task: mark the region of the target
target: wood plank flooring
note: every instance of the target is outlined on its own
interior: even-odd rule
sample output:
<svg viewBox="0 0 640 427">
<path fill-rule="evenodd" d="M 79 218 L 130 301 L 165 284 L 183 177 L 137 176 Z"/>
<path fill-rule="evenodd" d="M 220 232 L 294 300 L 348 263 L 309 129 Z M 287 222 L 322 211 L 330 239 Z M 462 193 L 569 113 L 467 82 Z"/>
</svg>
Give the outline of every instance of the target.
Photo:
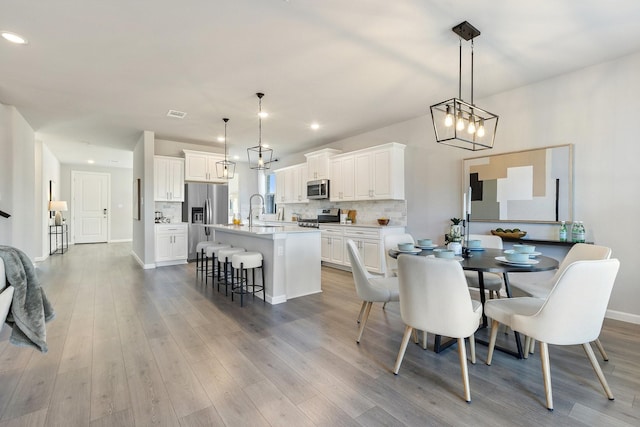
<svg viewBox="0 0 640 427">
<path fill-rule="evenodd" d="M 478 364 L 469 366 L 472 404 L 465 403 L 456 346 L 439 354 L 410 343 L 398 376 L 391 373 L 404 329 L 397 304 L 375 305 L 360 345 L 355 343 L 359 305 L 350 273 L 322 267 L 322 293 L 296 299 L 274 306 L 250 299 L 243 307 L 196 278 L 194 264 L 143 271 L 133 260 L 129 243 L 72 246 L 66 254 L 52 256 L 37 266 L 44 287 L 56 310 L 57 318 L 48 324 L 48 354 L 8 344 L 10 329 L 5 326 L 0 334 L 0 426 L 349 426 L 443 426 L 447 425 L 526 426 L 640 426 L 640 325 L 606 320 L 601 338 L 611 360 L 605 363 L 595 351 L 617 400 L 608 401 L 581 347 L 549 347 L 555 411 L 546 411 L 538 350 L 526 361 L 496 352 L 492 366 L 485 366 L 486 347 L 477 344 Z M 510 336 L 499 334 L 505 345 L 512 345 Z"/>
</svg>

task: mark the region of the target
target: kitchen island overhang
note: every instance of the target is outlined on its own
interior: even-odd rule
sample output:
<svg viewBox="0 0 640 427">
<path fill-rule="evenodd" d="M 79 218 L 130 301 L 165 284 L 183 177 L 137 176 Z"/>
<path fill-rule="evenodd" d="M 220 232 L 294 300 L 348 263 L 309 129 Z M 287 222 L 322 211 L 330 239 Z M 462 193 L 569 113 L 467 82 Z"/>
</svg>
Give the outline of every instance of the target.
<svg viewBox="0 0 640 427">
<path fill-rule="evenodd" d="M 313 229 L 294 226 L 269 226 L 255 225 L 251 227 L 244 225 L 204 224 L 200 226 L 211 228 L 214 232 L 210 238 L 214 241 L 228 244 L 232 246 L 262 253 L 265 276 L 265 294 L 266 302 L 273 304 L 283 303 L 290 299 L 321 292 L 321 233 L 319 229 Z"/>
</svg>

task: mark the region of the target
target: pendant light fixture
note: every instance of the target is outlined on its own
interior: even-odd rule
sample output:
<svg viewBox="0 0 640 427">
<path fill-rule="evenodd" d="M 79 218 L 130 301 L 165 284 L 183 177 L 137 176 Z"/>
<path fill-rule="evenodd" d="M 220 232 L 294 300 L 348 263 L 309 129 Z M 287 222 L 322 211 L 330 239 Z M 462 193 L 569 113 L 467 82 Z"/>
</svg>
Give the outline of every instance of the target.
<svg viewBox="0 0 640 427">
<path fill-rule="evenodd" d="M 452 28 L 453 32 L 459 36 L 459 89 L 458 98 L 454 98 L 435 104 L 430 107 L 437 142 L 473 151 L 493 148 L 498 120 L 498 116 L 475 105 L 473 93 L 474 63 L 473 49 L 474 45 L 473 39 L 482 33 L 466 21 Z M 462 40 L 471 41 L 471 98 L 469 103 L 462 99 Z"/>
<path fill-rule="evenodd" d="M 227 179 L 233 179 L 234 177 L 236 163 L 228 160 L 227 141 L 227 123 L 229 120 L 229 118 L 223 118 L 224 124 L 224 135 L 225 155 L 224 160 L 216 162 L 216 166 L 217 174 L 218 178 Z"/>
<path fill-rule="evenodd" d="M 272 161 L 273 150 L 262 145 L 262 118 L 266 114 L 262 112 L 262 99 L 264 95 L 263 93 L 255 93 L 259 100 L 259 111 L 258 115 L 259 119 L 259 138 L 258 145 L 247 149 L 248 158 L 249 164 L 251 169 L 261 170 L 265 170 L 269 169 Z"/>
</svg>

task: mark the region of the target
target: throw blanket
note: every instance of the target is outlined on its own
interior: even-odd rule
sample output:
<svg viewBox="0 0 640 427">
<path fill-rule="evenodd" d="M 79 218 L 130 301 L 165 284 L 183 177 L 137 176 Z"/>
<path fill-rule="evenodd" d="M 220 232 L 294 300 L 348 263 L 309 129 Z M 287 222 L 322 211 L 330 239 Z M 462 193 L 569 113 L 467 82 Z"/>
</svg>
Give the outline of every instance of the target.
<svg viewBox="0 0 640 427">
<path fill-rule="evenodd" d="M 5 265 L 7 283 L 15 288 L 11 308 L 5 322 L 13 328 L 10 340 L 11 344 L 35 347 L 45 354 L 48 350 L 46 342 L 46 329 L 45 322 L 52 320 L 55 316 L 53 308 L 49 302 L 41 286 L 34 267 L 28 256 L 20 250 L 9 246 L 0 246 L 0 256 L 3 260 Z"/>
</svg>

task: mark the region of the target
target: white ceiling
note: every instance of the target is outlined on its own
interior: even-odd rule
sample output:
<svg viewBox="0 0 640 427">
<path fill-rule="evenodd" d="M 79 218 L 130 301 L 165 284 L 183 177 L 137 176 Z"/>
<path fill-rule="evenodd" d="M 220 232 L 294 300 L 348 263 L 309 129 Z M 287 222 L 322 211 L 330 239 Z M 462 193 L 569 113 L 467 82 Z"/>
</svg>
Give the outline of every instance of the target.
<svg viewBox="0 0 640 427">
<path fill-rule="evenodd" d="M 0 40 L 0 103 L 15 105 L 40 137 L 63 163 L 85 162 L 89 155 L 104 166 L 130 166 L 132 148 L 143 130 L 154 130 L 157 138 L 212 145 L 223 131 L 222 117 L 229 117 L 228 138 L 231 153 L 246 158 L 246 147 L 258 144 L 257 91 L 264 92 L 263 109 L 271 114 L 263 123 L 263 142 L 270 143 L 278 157 L 428 113 L 429 105 L 457 95 L 458 39 L 450 28 L 466 19 L 483 33 L 475 41 L 475 99 L 490 95 L 621 56 L 640 51 L 640 0 L 550 0 L 528 1 L 504 0 L 378 0 L 356 1 L 334 0 L 108 0 L 24 0 L 0 2 L 0 29 L 22 34 L 30 43 L 23 47 Z M 169 109 L 184 111 L 188 115 L 182 120 L 165 117 Z M 468 99 L 468 71 L 463 72 L 463 98 Z M 312 121 L 321 123 L 318 132 L 308 129 Z"/>
</svg>

